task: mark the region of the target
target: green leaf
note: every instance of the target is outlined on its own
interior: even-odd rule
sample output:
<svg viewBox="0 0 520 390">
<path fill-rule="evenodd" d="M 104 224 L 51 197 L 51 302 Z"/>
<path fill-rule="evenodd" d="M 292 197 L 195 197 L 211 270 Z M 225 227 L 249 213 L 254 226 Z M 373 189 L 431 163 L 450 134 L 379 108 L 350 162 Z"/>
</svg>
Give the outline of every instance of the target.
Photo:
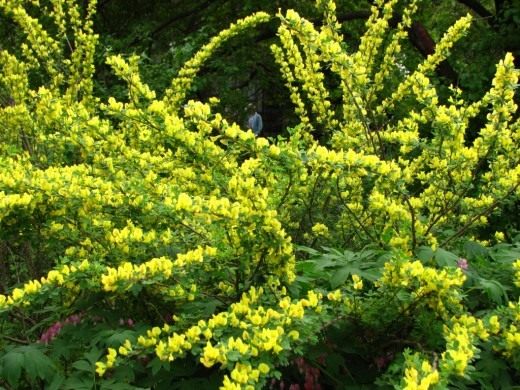
<svg viewBox="0 0 520 390">
<path fill-rule="evenodd" d="M 76 368 L 78 371 L 93 372 L 94 372 L 94 368 L 92 364 L 87 361 L 82 359 L 77 361 L 72 364 L 72 367 Z"/>
<path fill-rule="evenodd" d="M 435 251 L 434 259 L 435 258 L 437 264 L 442 267 L 456 267 L 457 265 L 457 261 L 460 257 L 453 253 L 445 250 L 441 248 L 440 248 Z"/>
<path fill-rule="evenodd" d="M 143 285 L 141 284 L 134 284 L 127 290 L 131 292 L 134 297 L 137 297 L 142 290 L 143 289 Z M 145 283 L 148 284 L 150 283 Z"/>
<path fill-rule="evenodd" d="M 317 266 L 316 267 L 316 262 L 312 260 L 309 260 L 305 261 L 298 261 L 296 264 L 296 271 L 299 272 L 306 273 L 310 273 L 316 270 Z"/>
<path fill-rule="evenodd" d="M 508 301 L 507 293 L 503 285 L 497 281 L 493 280 L 490 280 L 482 278 L 478 278 L 477 283 L 478 283 L 476 287 L 480 289 L 484 290 L 489 299 L 495 303 L 500 305 Z"/>
<path fill-rule="evenodd" d="M 417 249 L 416 255 L 418 259 L 425 263 L 427 263 L 431 261 L 434 255 L 434 251 L 430 247 L 424 246 L 422 246 Z"/>
<path fill-rule="evenodd" d="M 62 376 L 58 374 L 56 374 L 53 379 L 51 383 L 46 387 L 46 390 L 57 390 L 62 388 L 62 385 L 65 380 L 66 379 Z"/>
<path fill-rule="evenodd" d="M 219 306 L 220 302 L 214 299 L 207 299 L 202 301 L 196 302 L 189 302 L 182 305 L 181 309 L 183 312 L 194 313 L 198 313 L 204 316 L 209 316 L 213 314 L 218 306 Z"/>
<path fill-rule="evenodd" d="M 81 377 L 72 376 L 74 377 L 67 378 L 67 379 L 63 385 L 63 388 L 73 390 L 88 390 L 92 389 L 94 384 L 93 379 L 94 378 L 86 377 L 83 376 Z"/>
<path fill-rule="evenodd" d="M 172 370 L 171 375 L 174 377 L 188 377 L 193 375 L 197 370 L 197 365 L 192 363 L 194 362 L 189 359 L 184 359 L 182 360 L 177 360 L 170 363 Z"/>
<path fill-rule="evenodd" d="M 312 248 L 304 246 L 297 245 L 296 248 L 297 251 L 299 251 L 307 253 L 312 256 L 318 256 L 322 254 L 318 251 Z"/>
<path fill-rule="evenodd" d="M 113 374 L 113 378 L 119 382 L 131 383 L 135 378 L 135 373 L 132 367 L 131 367 L 127 365 L 121 365 L 123 366 L 118 366 Z"/>
<path fill-rule="evenodd" d="M 44 354 L 41 350 L 37 348 L 32 346 L 24 347 L 24 366 L 28 377 L 33 380 L 38 377 L 44 380 L 49 380 L 54 377 L 55 368 L 54 364 L 50 358 Z"/>
<path fill-rule="evenodd" d="M 492 248 L 489 253 L 492 259 L 500 263 L 506 263 L 510 264 L 519 259 L 520 259 L 520 248 L 511 245 L 505 244 L 500 244 Z"/>
<path fill-rule="evenodd" d="M 405 303 L 409 303 L 412 301 L 410 293 L 409 293 L 405 291 L 401 290 L 397 292 L 396 296 L 398 300 Z"/>
<path fill-rule="evenodd" d="M 24 356 L 21 352 L 12 351 L 4 355 L 2 359 L 3 371 L 3 375 L 12 387 L 17 387 L 20 379 L 22 368 L 24 364 Z"/>
<path fill-rule="evenodd" d="M 91 365 L 95 365 L 96 362 L 100 359 L 103 354 L 103 350 L 94 347 L 92 350 L 84 354 L 85 359 L 91 363 Z M 134 339 L 130 338 L 130 341 L 135 341 Z"/>
<path fill-rule="evenodd" d="M 229 351 L 226 355 L 227 360 L 233 362 L 240 361 L 238 360 L 242 357 L 241 356 L 240 352 L 231 350 L 233 351 Z"/>
<path fill-rule="evenodd" d="M 350 265 L 345 267 L 341 268 L 337 271 L 333 275 L 330 280 L 330 285 L 332 289 L 335 289 L 341 285 L 345 283 L 351 273 L 352 273 L 353 269 Z"/>
<path fill-rule="evenodd" d="M 382 275 L 381 268 L 375 268 L 371 269 L 363 270 L 359 272 L 359 276 L 369 281 L 373 282 L 379 279 Z"/>
<path fill-rule="evenodd" d="M 117 331 L 111 336 L 106 339 L 106 345 L 113 346 L 119 346 L 123 344 L 127 339 L 134 340 L 135 338 L 135 331 L 126 329 L 128 330 L 123 330 Z"/>
<path fill-rule="evenodd" d="M 151 360 L 147 367 L 150 368 L 151 368 L 152 375 L 156 376 L 155 375 L 162 369 L 165 368 L 166 363 L 157 358 L 155 358 Z"/>
<path fill-rule="evenodd" d="M 103 390 L 145 390 L 145 389 L 138 387 L 136 387 L 126 383 L 116 382 L 118 381 L 110 380 L 112 381 L 107 381 L 102 383 L 100 388 Z"/>
<path fill-rule="evenodd" d="M 488 255 L 488 249 L 484 247 L 479 243 L 472 241 L 467 241 L 464 245 L 464 252 L 468 260 L 474 260 L 478 258 L 486 258 Z"/>
</svg>

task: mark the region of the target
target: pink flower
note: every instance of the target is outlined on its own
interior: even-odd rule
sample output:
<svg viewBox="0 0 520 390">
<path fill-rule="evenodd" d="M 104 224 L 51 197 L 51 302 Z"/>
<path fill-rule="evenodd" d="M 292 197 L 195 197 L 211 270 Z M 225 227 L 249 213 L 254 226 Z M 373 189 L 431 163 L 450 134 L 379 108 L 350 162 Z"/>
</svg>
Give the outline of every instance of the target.
<svg viewBox="0 0 520 390">
<path fill-rule="evenodd" d="M 468 263 L 467 259 L 463 258 L 459 258 L 457 261 L 457 266 L 464 271 L 466 271 L 468 268 Z"/>
<path fill-rule="evenodd" d="M 39 341 L 42 343 L 47 344 L 50 342 L 60 333 L 63 326 L 68 324 L 72 325 L 76 325 L 81 322 L 81 314 L 75 314 L 66 318 L 62 321 L 58 321 L 53 324 L 42 333 Z"/>
</svg>

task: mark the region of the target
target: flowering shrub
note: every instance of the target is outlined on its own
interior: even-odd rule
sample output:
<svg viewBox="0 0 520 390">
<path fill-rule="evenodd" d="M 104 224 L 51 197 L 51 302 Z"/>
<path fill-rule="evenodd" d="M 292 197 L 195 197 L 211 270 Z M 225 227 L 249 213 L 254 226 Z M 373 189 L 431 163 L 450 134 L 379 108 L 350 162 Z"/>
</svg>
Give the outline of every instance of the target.
<svg viewBox="0 0 520 390">
<path fill-rule="evenodd" d="M 272 18 L 261 12 L 237 22 L 211 40 L 182 70 L 161 99 L 141 80 L 136 57 L 113 56 L 107 59 L 115 74 L 128 84 L 128 101 L 101 100 L 92 94 L 96 37 L 91 26 L 96 1 L 89 1 L 85 10 L 73 1 L 50 0 L 44 3 L 53 27 L 48 29 L 31 15 L 25 1 L 0 1 L 0 9 L 17 23 L 27 39 L 17 56 L 5 50 L 0 51 L 1 86 L 12 102 L 0 110 L 3 128 L 0 138 L 0 244 L 7 249 L 11 266 L 21 275 L 0 298 L 3 356 L 0 361 L 0 382 L 14 388 L 40 385 L 66 388 L 192 386 L 227 389 L 256 388 L 283 383 L 291 362 L 301 369 L 313 363 L 312 375 L 304 380 L 317 388 L 333 358 L 339 375 L 348 375 L 352 357 L 374 364 L 363 380 L 409 389 L 441 388 L 474 380 L 480 351 L 518 379 L 520 342 L 518 301 L 519 263 L 507 262 L 510 288 L 507 303 L 478 309 L 465 296 L 469 261 L 438 264 L 444 247 L 459 249 L 470 236 L 480 240 L 488 217 L 520 196 L 520 127 L 513 95 L 519 78 L 510 54 L 499 63 L 491 90 L 478 102 L 465 102 L 457 88 L 445 102 L 438 95 L 430 75 L 470 25 L 470 15 L 450 27 L 431 56 L 404 76 L 398 66 L 400 49 L 418 2 L 409 2 L 395 31 L 388 27 L 397 1 L 376 1 L 357 52 L 351 53 L 343 43 L 333 1 L 317 0 L 325 21 L 319 29 L 293 11 L 278 15 L 280 43 L 272 47 L 301 123 L 278 140 L 257 137 L 213 110 L 218 100 L 184 101 L 199 68 L 226 40 Z M 370 263 L 353 252 L 311 260 L 299 250 L 307 246 L 311 254 L 324 245 L 361 251 L 370 245 L 382 254 L 370 273 Z M 471 119 L 486 112 L 487 123 L 470 139 Z M 318 348 L 322 357 L 309 362 L 300 360 Z M 331 90 L 341 91 L 341 105 L 332 105 Z M 347 342 L 351 349 L 342 351 L 338 345 Z M 33 349 L 12 346 L 18 341 Z M 334 277 L 334 287 L 323 275 Z M 425 259 L 425 249 L 435 254 Z"/>
</svg>

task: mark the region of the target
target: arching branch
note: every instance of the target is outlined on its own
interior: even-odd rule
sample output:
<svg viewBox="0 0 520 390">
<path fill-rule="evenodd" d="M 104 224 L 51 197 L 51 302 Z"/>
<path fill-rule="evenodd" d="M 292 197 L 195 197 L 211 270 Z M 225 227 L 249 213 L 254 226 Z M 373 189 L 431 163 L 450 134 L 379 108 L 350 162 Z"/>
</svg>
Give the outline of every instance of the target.
<svg viewBox="0 0 520 390">
<path fill-rule="evenodd" d="M 472 10 L 481 17 L 487 19 L 489 24 L 490 23 L 491 23 L 495 17 L 495 15 L 494 15 L 490 12 L 479 2 L 475 0 L 458 0 L 458 2 L 465 5 Z"/>
<path fill-rule="evenodd" d="M 427 30 L 421 23 L 416 21 L 412 23 L 412 25 L 409 31 L 409 36 L 410 40 L 416 49 L 425 57 L 434 53 L 436 44 Z M 458 75 L 447 61 L 443 61 L 437 68 L 437 72 L 440 76 L 445 78 L 455 85 L 458 83 Z"/>
</svg>

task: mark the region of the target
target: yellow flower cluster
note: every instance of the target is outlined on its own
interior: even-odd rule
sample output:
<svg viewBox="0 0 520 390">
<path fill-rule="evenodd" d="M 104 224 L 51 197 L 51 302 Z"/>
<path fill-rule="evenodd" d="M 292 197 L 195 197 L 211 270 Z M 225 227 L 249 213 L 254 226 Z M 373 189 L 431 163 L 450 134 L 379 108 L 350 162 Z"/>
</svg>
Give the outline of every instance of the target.
<svg viewBox="0 0 520 390">
<path fill-rule="evenodd" d="M 171 277 L 174 270 L 179 270 L 193 263 L 202 263 L 204 256 L 216 256 L 216 249 L 211 247 L 202 248 L 201 246 L 186 253 L 177 255 L 177 258 L 173 261 L 165 257 L 155 258 L 139 265 L 126 262 L 115 268 L 107 267 L 106 272 L 101 275 L 101 281 L 104 291 L 128 290 L 134 283 L 141 281 L 151 281 L 157 278 L 165 280 Z"/>
<path fill-rule="evenodd" d="M 269 373 L 270 369 L 268 365 L 264 363 L 260 363 L 257 368 L 253 368 L 250 364 L 246 363 L 245 364 L 237 363 L 231 372 L 229 376 L 225 375 L 222 386 L 219 388 L 222 390 L 233 390 L 237 389 L 240 390 L 243 388 L 249 390 L 254 390 L 255 386 L 251 384 L 247 385 L 248 381 L 249 382 L 255 383 L 259 381 L 260 374 L 264 376 Z"/>
<path fill-rule="evenodd" d="M 439 270 L 431 267 L 426 267 L 419 261 L 407 262 L 391 261 L 385 263 L 383 276 L 375 283 L 379 287 L 402 288 L 409 290 L 413 301 L 426 305 L 432 309 L 441 317 L 445 317 L 448 313 L 447 306 L 454 308 L 462 308 L 461 301 L 462 296 L 459 290 L 465 280 L 465 276 L 459 268 L 455 269 L 449 269 L 447 268 Z"/>
<path fill-rule="evenodd" d="M 412 73 L 402 82 L 394 93 L 381 104 L 381 109 L 386 109 L 392 106 L 406 95 L 410 91 L 418 93 L 421 87 L 426 87 L 426 74 L 432 72 L 439 63 L 446 59 L 454 43 L 462 37 L 466 33 L 470 26 L 472 19 L 471 15 L 469 14 L 464 17 L 460 18 L 454 25 L 449 28 L 440 41 L 436 44 L 435 51 L 432 55 L 429 55 L 425 61 L 419 65 L 418 69 Z M 419 98 L 422 95 L 418 94 Z M 431 103 L 436 105 L 436 102 Z"/>
<path fill-rule="evenodd" d="M 254 27 L 259 24 L 267 22 L 271 18 L 266 12 L 259 12 L 240 20 L 233 24 L 231 24 L 229 28 L 222 31 L 200 50 L 188 61 L 184 65 L 172 83 L 171 88 L 166 91 L 164 102 L 168 104 L 171 108 L 171 112 L 176 112 L 180 107 L 183 102 L 186 95 L 190 88 L 196 74 L 201 67 L 208 58 L 227 40 L 247 29 Z"/>
<path fill-rule="evenodd" d="M 379 51 L 385 37 L 385 33 L 389 26 L 389 20 L 391 19 L 395 5 L 397 4 L 397 0 L 384 1 L 378 0 L 372 7 L 372 12 L 366 23 L 367 30 L 362 37 L 358 51 L 354 55 L 354 64 L 360 68 L 366 76 L 370 74 L 375 64 L 374 58 Z"/>
<path fill-rule="evenodd" d="M 329 131 L 337 126 L 337 120 L 334 119 L 334 113 L 331 107 L 327 90 L 324 85 L 324 75 L 320 70 L 320 63 L 321 57 L 315 44 L 319 34 L 314 28 L 312 24 L 298 15 L 294 10 L 288 10 L 285 16 L 279 15 L 282 23 L 278 31 L 281 43 L 285 49 L 285 55 L 288 60 L 284 60 L 277 45 L 273 45 L 273 51 L 290 78 L 291 82 L 288 81 L 288 86 L 292 89 L 293 80 L 297 80 L 301 82 L 303 91 L 306 93 L 311 103 L 311 111 L 315 114 L 317 123 L 324 129 Z M 293 98 L 297 108 L 297 113 L 304 117 L 306 112 L 297 93 Z M 294 41 L 294 37 L 298 38 L 302 44 L 305 55 L 303 57 Z"/>
<path fill-rule="evenodd" d="M 107 59 L 107 64 L 111 66 L 116 75 L 128 83 L 128 94 L 133 107 L 137 106 L 141 99 L 147 100 L 151 100 L 155 98 L 155 92 L 151 90 L 145 83 L 143 83 L 139 76 L 138 69 L 139 56 L 134 55 L 129 58 L 128 62 L 118 55 L 119 56 L 112 56 Z"/>
<path fill-rule="evenodd" d="M 487 340 L 489 334 L 486 329 L 482 320 L 476 318 L 470 315 L 464 315 L 457 318 L 453 318 L 451 326 L 445 325 L 444 329 L 446 344 L 446 351 L 441 354 L 440 368 L 446 376 L 452 373 L 460 376 L 464 375 L 470 363 L 474 358 L 477 351 L 475 344 L 477 337 L 483 340 Z"/>
<path fill-rule="evenodd" d="M 271 47 L 280 66 L 302 124 L 314 127 L 328 123 L 327 131 L 334 125 L 330 148 L 308 141 L 308 150 L 324 157 L 311 161 L 309 175 L 291 188 L 304 190 L 311 202 L 305 207 L 320 210 L 320 205 L 314 202 L 314 191 L 325 193 L 329 210 L 342 210 L 343 215 L 328 215 L 330 237 L 332 242 L 349 235 L 352 241 L 371 240 L 410 251 L 422 243 L 437 247 L 437 233 L 448 228 L 456 233 L 445 242 L 455 239 L 458 232 L 487 223 L 486 215 L 506 197 L 519 195 L 518 136 L 518 127 L 510 123 L 516 107 L 513 97 L 518 76 L 509 53 L 498 65 L 492 88 L 481 101 L 467 105 L 460 97 L 460 91 L 453 89 L 453 97 L 446 106 L 440 105 L 435 87 L 428 77 L 434 68 L 447 57 L 454 43 L 464 35 L 472 22 L 469 15 L 461 19 L 451 27 L 437 44 L 435 53 L 430 56 L 414 71 L 409 72 L 391 95 L 376 107 L 369 107 L 370 102 L 377 102 L 386 77 L 392 77 L 390 70 L 400 49 L 399 43 L 405 36 L 418 3 L 412 2 L 405 8 L 403 19 L 385 51 L 385 60 L 380 67 L 372 53 L 378 50 L 385 38 L 395 2 L 376 2 L 367 25 L 368 29 L 361 41 L 361 49 L 351 55 L 344 50 L 334 14 L 334 1 L 318 1 L 318 8 L 325 12 L 325 22 L 319 30 L 291 9 L 281 16 L 282 24 L 279 30 L 281 45 Z M 328 66 L 339 78 L 343 96 L 342 118 L 337 122 L 335 113 L 329 113 L 327 94 L 321 92 L 323 68 Z M 494 107 L 486 125 L 472 145 L 468 146 L 466 133 L 470 122 L 488 103 Z M 385 117 L 401 100 L 411 96 L 418 102 L 419 107 L 393 121 Z M 491 158 L 489 171 L 483 174 L 483 186 L 471 198 L 467 189 L 473 186 L 475 175 L 482 170 L 482 158 Z M 368 163 L 340 165 L 338 153 L 357 152 Z M 419 128 L 427 123 L 432 125 L 432 135 L 427 139 L 419 139 Z M 398 144 L 400 154 L 388 155 L 388 144 Z M 371 175 L 376 175 L 375 184 L 368 189 L 365 185 Z M 312 111 L 317 124 L 311 124 L 307 114 Z M 369 110 L 376 111 L 377 119 L 367 114 Z M 304 105 L 305 97 L 310 103 L 310 111 Z M 305 85 L 310 79 L 313 87 Z M 489 148 L 496 148 L 491 154 Z"/>
<path fill-rule="evenodd" d="M 0 221 L 2 221 L 12 210 L 17 208 L 17 206 L 23 206 L 27 207 L 31 203 L 32 199 L 31 195 L 26 193 L 21 195 L 19 194 L 6 194 L 2 191 L 0 194 Z"/>
<path fill-rule="evenodd" d="M 108 348 L 107 350 L 107 354 L 106 363 L 100 362 L 96 362 L 96 373 L 101 376 L 106 372 L 106 370 L 113 367 L 116 361 L 117 356 L 117 352 L 116 350 L 112 348 Z M 123 348 L 125 347 L 120 347 Z"/>
<path fill-rule="evenodd" d="M 314 225 L 311 230 L 314 233 L 318 236 L 324 236 L 328 235 L 328 227 L 325 225 L 321 223 L 318 223 Z"/>
<path fill-rule="evenodd" d="M 493 331 L 489 330 L 492 334 L 496 334 L 496 338 L 493 339 L 494 343 L 494 349 L 503 353 L 503 355 L 517 363 L 520 361 L 520 301 L 515 302 L 509 302 L 507 307 L 500 312 L 501 316 L 498 323 L 498 316 L 496 322 L 492 316 L 489 320 L 490 324 L 490 328 L 493 327 Z"/>
<path fill-rule="evenodd" d="M 49 271 L 46 276 L 43 277 L 39 280 L 34 280 L 27 282 L 20 288 L 14 288 L 10 295 L 7 296 L 0 294 L 0 311 L 7 310 L 14 307 L 27 306 L 31 303 L 31 298 L 37 296 L 45 288 L 63 286 L 69 290 L 75 290 L 76 286 L 69 280 L 74 274 L 87 271 L 90 266 L 88 262 L 86 260 L 76 265 L 65 265 L 58 269 Z"/>
<path fill-rule="evenodd" d="M 29 15 L 22 2 L 10 1 L 0 1 L 0 8 L 17 23 L 26 34 L 27 44 L 22 45 L 22 49 L 27 65 L 33 68 L 42 67 L 50 78 L 50 85 L 56 92 L 61 85 L 66 87 L 64 98 L 70 102 L 82 97 L 86 103 L 91 97 L 93 83 L 92 78 L 94 70 L 93 66 L 95 47 L 98 37 L 93 32 L 93 15 L 95 11 L 96 0 L 89 0 L 86 4 L 85 14 L 80 13 L 79 5 L 73 1 L 64 2 L 60 0 L 51 0 L 49 15 L 53 20 L 58 28 L 57 35 L 53 38 L 37 19 Z M 67 59 L 62 44 L 68 41 L 66 26 L 71 27 L 74 38 L 74 50 Z M 25 82 L 23 90 L 27 90 L 28 86 Z M 16 103 L 22 103 L 21 99 Z"/>
<path fill-rule="evenodd" d="M 438 43 L 435 52 L 414 71 L 404 70 L 404 81 L 385 99 L 381 95 L 399 62 L 400 45 L 417 6 L 414 0 L 406 7 L 396 33 L 386 40 L 396 1 L 376 1 L 358 52 L 351 54 L 344 48 L 333 0 L 317 0 L 326 22 L 318 29 L 292 10 L 280 15 L 279 44 L 272 47 L 301 122 L 286 140 L 272 141 L 241 129 L 203 102 L 184 101 L 199 67 L 230 37 L 271 18 L 261 12 L 237 22 L 213 39 L 184 66 L 162 100 L 139 78 L 138 57 L 113 56 L 108 61 L 116 74 L 128 83 L 130 102 L 122 103 L 112 98 L 100 105 L 92 95 L 93 54 L 97 38 L 91 30 L 95 1 L 88 1 L 85 15 L 74 1 L 48 0 L 56 27 L 52 34 L 27 12 L 22 1 L 0 1 L 0 8 L 26 32 L 28 44 L 22 47 L 24 61 L 1 49 L 0 53 L 1 81 L 14 103 L 0 108 L 0 120 L 5 129 L 0 135 L 0 222 L 10 237 L 20 239 L 20 216 L 39 220 L 31 233 L 45 244 L 41 255 L 59 263 L 41 279 L 30 281 L 0 297 L 0 312 L 27 305 L 51 291 L 77 292 L 79 280 L 87 280 L 84 294 L 102 292 L 112 300 L 139 284 L 145 286 L 160 299 L 189 301 L 205 295 L 232 304 L 209 318 L 181 319 L 173 324 L 151 328 L 136 340 L 108 350 L 105 359 L 95 365 L 100 376 L 124 359 L 148 352 L 167 362 L 191 353 L 201 365 L 226 369 L 222 389 L 258 388 L 266 379 L 312 329 L 317 334 L 323 318 L 337 308 L 340 314 L 362 309 L 363 279 L 353 273 L 345 294 L 340 289 L 328 293 L 326 305 L 320 293 L 310 290 L 304 299 L 292 300 L 283 289 L 267 294 L 256 284 L 266 278 L 277 287 L 295 280 L 294 242 L 301 244 L 308 236 L 359 249 L 369 243 L 410 253 L 422 244 L 436 245 L 441 232 L 455 232 L 439 244 L 447 244 L 485 220 L 502 200 L 517 199 L 520 194 L 520 130 L 513 93 L 519 76 L 509 53 L 498 66 L 491 90 L 480 101 L 467 105 L 455 88 L 448 103 L 443 106 L 429 76 L 471 24 L 469 15 L 455 24 Z M 383 277 L 374 284 L 380 294 L 403 292 L 409 300 L 399 309 L 431 309 L 448 324 L 444 330 L 446 348 L 437 366 L 426 359 L 405 367 L 404 388 L 424 390 L 451 375 L 464 375 L 477 353 L 477 341 L 492 342 L 506 357 L 516 359 L 520 350 L 519 306 L 516 302 L 482 320 L 460 313 L 464 274 L 458 269 L 434 269 L 416 261 L 392 260 L 385 265 Z M 342 95 L 341 107 L 332 107 L 325 68 L 336 75 Z M 469 121 L 490 106 L 487 121 L 473 142 L 468 142 Z M 44 70 L 44 85 L 30 89 L 29 73 Z M 416 100 L 413 110 L 393 115 L 403 98 Z M 68 59 L 62 47 L 71 28 L 75 49 Z M 516 284 L 520 286 L 520 260 L 514 264 Z M 319 143 L 309 133 L 316 128 L 325 136 Z M 383 64 L 377 63 L 386 41 Z M 421 135 L 424 127 L 432 128 L 430 135 Z"/>
<path fill-rule="evenodd" d="M 428 390 L 433 386 L 438 383 L 440 378 L 439 373 L 428 361 L 422 361 L 422 362 L 419 368 L 413 367 L 415 366 L 405 368 L 404 379 L 404 383 L 403 390 Z"/>
<path fill-rule="evenodd" d="M 375 99 L 377 95 L 384 87 L 386 79 L 391 76 L 392 69 L 395 68 L 398 63 L 398 56 L 401 51 L 401 46 L 400 42 L 407 38 L 407 29 L 412 25 L 412 17 L 418 9 L 417 5 L 418 1 L 413 0 L 407 5 L 403 12 L 402 18 L 393 34 L 389 43 L 384 52 L 384 56 L 379 69 L 374 76 L 374 82 L 370 90 L 367 95 L 369 99 Z M 386 24 L 388 20 L 388 16 L 391 12 L 385 7 L 386 14 L 385 20 Z M 384 29 L 378 34 L 384 34 Z"/>
<path fill-rule="evenodd" d="M 426 390 L 431 388 L 440 383 L 446 384 L 446 379 L 453 375 L 458 376 L 464 376 L 467 372 L 468 368 L 475 357 L 478 350 L 476 345 L 479 339 L 484 341 L 488 339 L 489 334 L 483 321 L 467 314 L 458 317 L 454 317 L 449 320 L 449 325 L 444 325 L 444 335 L 446 342 L 446 348 L 437 364 L 434 368 L 429 361 L 423 358 L 418 354 L 414 354 L 406 357 L 406 366 L 403 380 L 404 384 L 403 388 L 413 390 Z"/>
<path fill-rule="evenodd" d="M 225 375 L 222 388 L 253 388 L 264 379 L 271 369 L 265 362 L 267 357 L 272 358 L 290 349 L 292 344 L 298 342 L 300 335 L 297 329 L 306 312 L 311 310 L 318 314 L 321 310 L 322 295 L 310 290 L 306 298 L 293 302 L 287 295 L 280 298 L 279 309 L 270 308 L 265 309 L 261 302 L 264 295 L 263 288 L 251 288 L 248 292 L 243 294 L 239 302 L 232 304 L 227 312 L 223 312 L 213 315 L 209 320 L 202 320 L 181 333 L 173 331 L 171 326 L 155 327 L 147 331 L 146 335 L 139 336 L 136 346 L 125 342 L 121 356 L 127 356 L 129 352 L 142 352 L 152 350 L 161 360 L 172 361 L 188 352 L 199 351 L 199 361 L 208 368 L 218 364 L 229 370 L 229 375 Z M 105 360 L 97 363 L 98 375 L 103 375 L 107 368 L 114 366 L 118 352 L 114 350 L 108 353 Z M 241 359 L 235 358 L 237 353 Z"/>
<path fill-rule="evenodd" d="M 520 287 L 520 260 L 517 260 L 517 261 L 513 263 L 513 268 L 515 272 L 515 285 L 519 287 Z"/>
</svg>

